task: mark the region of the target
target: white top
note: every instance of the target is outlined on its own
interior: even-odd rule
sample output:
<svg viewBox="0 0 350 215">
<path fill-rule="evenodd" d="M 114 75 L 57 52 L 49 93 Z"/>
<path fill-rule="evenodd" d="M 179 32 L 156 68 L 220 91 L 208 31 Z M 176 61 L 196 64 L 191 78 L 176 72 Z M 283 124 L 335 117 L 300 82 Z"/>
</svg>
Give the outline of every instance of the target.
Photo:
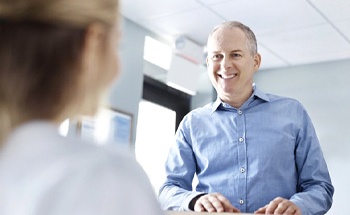
<svg viewBox="0 0 350 215">
<path fill-rule="evenodd" d="M 96 145 L 91 145 L 60 136 L 56 126 L 47 122 L 31 122 L 16 129 L 10 136 L 0 153 L 0 215 L 7 215 L 92 215 L 159 215 L 163 214 L 159 206 L 146 174 L 131 155 L 126 155 L 126 151 L 108 150 Z"/>
</svg>

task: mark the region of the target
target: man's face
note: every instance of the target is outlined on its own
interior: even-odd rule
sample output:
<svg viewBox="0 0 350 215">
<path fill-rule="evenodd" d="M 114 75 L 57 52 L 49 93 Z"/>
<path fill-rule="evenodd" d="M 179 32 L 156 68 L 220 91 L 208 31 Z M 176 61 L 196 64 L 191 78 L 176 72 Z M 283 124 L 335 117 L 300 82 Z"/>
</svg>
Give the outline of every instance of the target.
<svg viewBox="0 0 350 215">
<path fill-rule="evenodd" d="M 207 65 L 208 73 L 210 79 L 220 98 L 224 101 L 232 101 L 233 98 L 238 98 L 243 95 L 246 95 L 252 92 L 252 86 L 254 73 L 258 70 L 260 63 L 260 55 L 256 53 L 253 57 L 247 46 L 247 39 L 243 31 L 238 28 L 222 28 L 217 30 L 216 30 L 208 41 L 207 49 L 208 49 Z"/>
</svg>

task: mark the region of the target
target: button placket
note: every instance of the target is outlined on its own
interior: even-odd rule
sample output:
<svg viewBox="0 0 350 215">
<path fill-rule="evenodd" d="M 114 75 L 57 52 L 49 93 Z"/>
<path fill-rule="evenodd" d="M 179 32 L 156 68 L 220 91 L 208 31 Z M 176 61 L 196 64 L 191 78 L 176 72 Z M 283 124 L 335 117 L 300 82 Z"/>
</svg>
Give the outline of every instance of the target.
<svg viewBox="0 0 350 215">
<path fill-rule="evenodd" d="M 241 173 L 244 173 L 245 172 L 245 168 L 243 167 L 241 167 L 240 170 Z"/>
<path fill-rule="evenodd" d="M 244 204 L 244 200 L 242 199 L 240 199 L 239 202 L 242 206 Z"/>
<path fill-rule="evenodd" d="M 239 177 L 238 184 L 238 202 L 240 206 L 241 207 L 239 207 L 241 211 L 245 211 L 246 209 L 245 198 L 246 200 L 247 195 L 246 190 L 247 192 L 247 168 L 246 170 L 247 164 L 247 154 L 246 135 L 245 137 L 246 131 L 246 127 L 245 114 L 241 109 L 237 109 L 237 113 L 236 117 L 237 123 L 238 146 L 237 144 L 238 154 L 238 165 L 236 168 L 238 167 L 239 174 L 238 179 Z"/>
</svg>

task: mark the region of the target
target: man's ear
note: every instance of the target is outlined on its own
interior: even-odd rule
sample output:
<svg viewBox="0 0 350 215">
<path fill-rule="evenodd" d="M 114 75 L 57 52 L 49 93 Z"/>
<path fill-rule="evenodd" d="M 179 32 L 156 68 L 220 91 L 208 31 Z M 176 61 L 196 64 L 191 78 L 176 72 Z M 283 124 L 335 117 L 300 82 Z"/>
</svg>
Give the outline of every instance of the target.
<svg viewBox="0 0 350 215">
<path fill-rule="evenodd" d="M 254 66 L 256 72 L 259 68 L 261 63 L 261 55 L 258 53 L 257 52 L 254 56 Z"/>
</svg>

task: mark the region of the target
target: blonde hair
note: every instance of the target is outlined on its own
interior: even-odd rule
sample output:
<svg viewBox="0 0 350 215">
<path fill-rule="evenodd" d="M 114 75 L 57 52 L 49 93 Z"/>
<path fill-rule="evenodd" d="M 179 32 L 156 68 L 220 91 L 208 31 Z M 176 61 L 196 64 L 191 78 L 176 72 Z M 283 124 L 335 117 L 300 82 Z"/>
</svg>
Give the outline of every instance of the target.
<svg viewBox="0 0 350 215">
<path fill-rule="evenodd" d="M 27 20 L 25 21 L 35 21 L 54 24 L 65 24 L 76 27 L 85 27 L 92 23 L 98 21 L 110 25 L 114 23 L 118 14 L 118 1 L 114 0 L 38 0 L 0 0 L 0 17 L 15 21 Z"/>
<path fill-rule="evenodd" d="M 0 0 L 0 110 L 0 144 L 4 140 L 10 131 L 21 123 L 34 119 L 46 119 L 51 120 L 77 112 L 80 107 L 70 107 L 78 98 L 77 84 L 81 74 L 81 58 L 87 27 L 94 23 L 100 23 L 109 28 L 115 25 L 119 15 L 118 0 Z"/>
</svg>

